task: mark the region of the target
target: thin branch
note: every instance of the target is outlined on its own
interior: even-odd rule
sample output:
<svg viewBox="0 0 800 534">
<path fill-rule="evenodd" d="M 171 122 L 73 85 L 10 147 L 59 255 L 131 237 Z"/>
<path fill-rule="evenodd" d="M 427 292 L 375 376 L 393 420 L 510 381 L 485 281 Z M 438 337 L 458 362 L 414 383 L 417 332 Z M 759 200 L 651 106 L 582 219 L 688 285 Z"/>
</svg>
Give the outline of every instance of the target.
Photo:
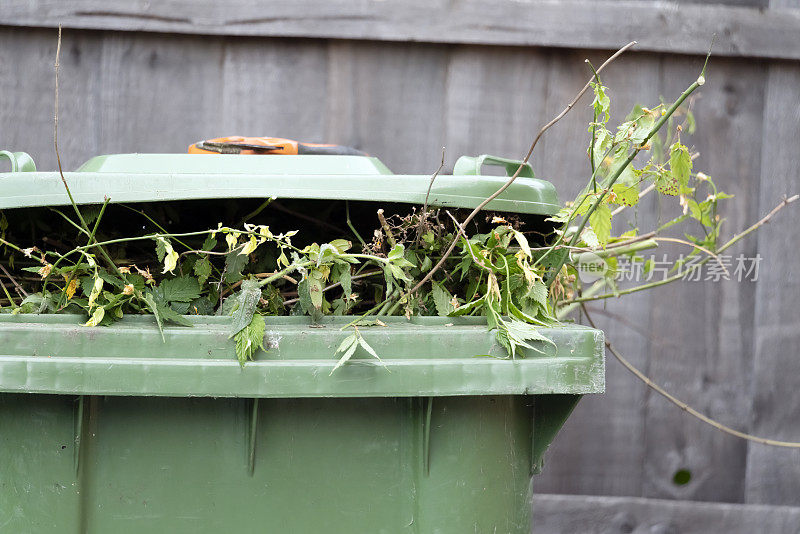
<svg viewBox="0 0 800 534">
<path fill-rule="evenodd" d="M 658 241 L 673 242 L 686 245 L 700 250 L 704 252 L 708 255 L 714 258 L 726 275 L 730 275 L 729 271 L 725 266 L 720 259 L 718 255 L 706 248 L 699 245 L 683 239 L 666 237 L 658 237 L 653 239 L 658 242 Z"/>
<path fill-rule="evenodd" d="M 706 263 L 712 258 L 708 257 L 700 261 L 691 265 L 684 270 L 670 277 L 658 281 L 640 285 L 613 293 L 607 293 L 599 296 L 581 297 L 563 302 L 566 304 L 591 301 L 596 300 L 602 300 L 629 294 L 664 285 L 681 279 L 685 276 Z M 762 226 L 769 223 L 774 215 L 789 204 L 799 199 L 800 195 L 795 195 L 789 198 L 785 198 L 765 216 L 742 232 L 732 238 L 716 251 L 720 253 L 729 248 L 742 239 Z"/>
<path fill-rule="evenodd" d="M 393 235 L 387 221 L 384 216 L 384 209 L 378 209 L 377 214 L 380 224 L 383 230 L 386 235 L 386 239 L 392 249 L 396 244 L 396 240 Z"/>
<path fill-rule="evenodd" d="M 430 179 L 419 221 L 417 233 L 416 243 L 418 243 L 424 229 L 426 216 L 427 212 L 430 193 L 434 182 L 444 166 L 445 160 L 445 151 L 446 147 L 442 147 L 442 155 L 440 164 L 436 171 L 433 174 Z"/>
<path fill-rule="evenodd" d="M 627 369 L 646 385 L 675 405 L 694 417 L 724 433 L 749 441 L 766 445 L 787 448 L 800 448 L 800 442 L 792 442 L 775 440 L 756 436 L 733 429 L 701 413 L 684 402 L 678 399 L 653 381 L 633 365 L 618 352 L 608 340 L 605 340 L 605 346 L 623 366 Z M 589 324 L 594 328 L 596 328 L 595 324 L 585 305 L 581 304 L 581 306 Z"/>
<path fill-rule="evenodd" d="M 366 242 L 365 241 L 354 226 L 351 220 L 350 216 L 349 201 L 345 200 L 346 222 L 347 225 L 353 233 L 356 238 L 358 239 L 362 246 L 362 250 L 364 250 L 366 246 Z"/>
<path fill-rule="evenodd" d="M 517 178 L 529 160 L 533 150 L 544 133 L 568 113 L 589 88 L 594 79 L 594 75 L 578 93 L 572 101 L 554 118 L 540 129 L 517 170 L 497 191 L 479 204 L 467 217 L 461 224 L 465 228 L 484 207 L 510 187 Z M 452 253 L 458 241 L 458 236 L 456 236 L 443 256 L 431 270 L 411 289 L 409 293 L 414 293 L 421 287 L 430 280 L 433 275 L 445 262 Z M 595 71 L 597 75 L 608 65 L 630 48 L 636 44 L 635 40 L 624 46 L 611 56 Z"/>
<path fill-rule="evenodd" d="M 16 280 L 0 262 L 0 269 L 3 273 L 13 285 L 15 289 L 20 296 L 24 298 L 28 297 L 28 294 Z"/>
</svg>

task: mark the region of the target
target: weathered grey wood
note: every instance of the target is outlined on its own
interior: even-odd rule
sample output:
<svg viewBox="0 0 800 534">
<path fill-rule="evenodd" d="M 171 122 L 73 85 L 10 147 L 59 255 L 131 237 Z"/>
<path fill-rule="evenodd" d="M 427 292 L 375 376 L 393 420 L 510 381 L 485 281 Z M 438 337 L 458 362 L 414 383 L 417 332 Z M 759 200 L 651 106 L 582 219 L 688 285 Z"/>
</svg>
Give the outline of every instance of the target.
<svg viewBox="0 0 800 534">
<path fill-rule="evenodd" d="M 433 173 L 440 164 L 444 135 L 444 113 L 445 87 L 449 47 L 386 43 L 365 46 L 354 42 L 331 42 L 330 47 L 327 139 L 331 142 L 357 147 L 377 156 L 396 173 Z"/>
<path fill-rule="evenodd" d="M 4 149 L 30 152 L 39 168 L 56 169 L 56 161 L 53 139 L 54 97 L 54 66 L 58 32 L 51 30 L 31 30 L 2 28 L 0 32 L 0 48 L 3 52 L 0 62 L 0 94 L 2 98 L 0 109 L 0 144 Z M 61 53 L 60 82 L 59 147 L 64 170 L 71 170 L 99 150 L 99 133 L 95 127 L 95 119 L 99 112 L 98 96 L 100 80 L 96 73 L 100 60 L 101 35 L 79 32 L 64 40 Z"/>
<path fill-rule="evenodd" d="M 760 232 L 758 238 L 758 251 L 763 258 L 756 291 L 754 372 L 750 392 L 754 397 L 752 429 L 754 433 L 778 439 L 800 441 L 800 389 L 796 386 L 800 371 L 800 330 L 797 311 L 800 288 L 800 248 L 795 245 L 797 230 L 800 225 L 800 211 L 792 205 Z M 764 111 L 764 136 L 762 144 L 761 191 L 759 205 L 761 212 L 769 211 L 784 195 L 800 193 L 800 162 L 797 152 L 800 135 L 800 68 L 793 64 L 773 63 L 769 68 Z M 778 449 L 751 444 L 748 451 L 746 501 L 755 503 L 800 504 L 800 451 Z"/>
<path fill-rule="evenodd" d="M 552 55 L 541 51 L 512 48 L 492 48 L 473 46 L 458 46 L 453 50 L 447 70 L 446 134 L 447 162 L 450 168 L 459 155 L 475 155 L 485 153 L 516 159 L 523 157 L 537 131 L 545 122 L 548 71 Z M 532 162 L 538 172 L 541 168 L 538 158 L 534 155 Z"/>
<path fill-rule="evenodd" d="M 753 281 L 736 281 L 735 260 L 729 268 L 734 281 L 679 282 L 655 290 L 650 325 L 653 341 L 650 352 L 650 377 L 674 394 L 700 411 L 729 425 L 747 431 L 750 399 L 740 393 L 747 388 L 752 371 Z M 683 142 L 695 145 L 701 154 L 694 165 L 713 177 L 721 189 L 736 196 L 720 205 L 726 220 L 723 238 L 728 238 L 757 219 L 758 181 L 753 179 L 759 169 L 765 68 L 759 64 L 743 64 L 719 58 L 711 63 L 705 82 L 693 104 L 699 131 L 694 136 L 682 135 Z M 743 498 L 746 443 L 718 432 L 678 410 L 659 395 L 651 392 L 648 396 L 645 468 L 643 495 L 647 497 L 740 502 Z M 702 63 L 702 59 L 663 58 L 663 91 L 666 99 L 672 99 L 694 80 Z M 756 251 L 755 240 L 750 239 L 727 251 L 727 255 L 753 257 Z M 682 212 L 675 199 L 663 198 L 661 210 L 665 221 Z M 690 470 L 692 477 L 688 484 L 676 485 L 672 479 L 679 469 Z M 689 251 L 687 247 L 675 245 L 662 247 L 672 260 Z M 682 230 L 667 233 L 682 238 Z M 711 193 L 700 187 L 701 197 Z"/>
<path fill-rule="evenodd" d="M 222 110 L 222 116 L 217 128 L 217 136 L 232 135 L 284 137 L 310 142 L 325 142 L 326 126 L 328 46 L 324 41 L 314 41 L 271 39 L 234 39 L 226 41 L 222 85 L 222 93 L 217 100 L 217 104 Z"/>
<path fill-rule="evenodd" d="M 6 0 L 0 14 L 0 25 L 54 27 L 60 24 L 70 28 L 192 33 L 202 34 L 331 38 L 538 46 L 609 49 L 617 48 L 631 40 L 640 40 L 640 50 L 702 54 L 706 52 L 712 33 L 719 36 L 715 50 L 720 55 L 749 56 L 798 59 L 800 52 L 796 44 L 800 34 L 800 9 L 765 10 L 745 7 L 665 2 L 595 2 L 588 0 L 539 0 L 530 2 L 471 0 L 452 2 L 446 0 L 391 2 L 301 0 L 283 3 L 263 3 L 239 0 L 225 2 L 178 0 L 133 3 L 122 0 L 83 0 L 68 2 L 49 0 Z"/>
<path fill-rule="evenodd" d="M 217 37 L 142 35 L 109 32 L 104 38 L 102 60 L 95 75 L 102 80 L 101 109 L 98 123 L 102 153 L 129 152 L 185 152 L 189 143 L 218 135 L 224 114 L 220 99 L 222 92 L 223 39 Z"/>
<path fill-rule="evenodd" d="M 708 534 L 715 533 L 738 534 L 795 534 L 800 532 L 800 507 L 753 505 L 738 505 L 621 497 L 607 497 L 573 496 L 545 494 L 534 496 L 533 513 L 533 534 L 613 534 L 622 533 L 645 534 Z"/>
<path fill-rule="evenodd" d="M 583 399 L 548 454 L 544 472 L 533 481 L 536 491 L 624 495 L 639 495 L 641 491 L 644 448 L 644 386 L 636 381 L 610 358 L 607 365 L 607 390 L 602 397 L 589 396 Z M 592 96 L 588 95 L 560 122 L 545 135 L 537 156 L 544 161 L 543 175 L 557 184 L 564 200 L 575 196 L 588 181 L 590 170 L 586 149 L 590 137 L 586 127 L 592 118 L 590 107 Z M 659 62 L 656 55 L 631 55 L 609 67 L 603 74 L 602 81 L 608 87 L 612 102 L 612 126 L 622 122 L 634 104 L 656 100 L 659 92 Z M 650 339 L 635 328 L 645 331 L 651 302 L 649 293 L 639 293 L 631 298 L 592 305 L 593 309 L 607 310 L 634 326 L 634 330 L 614 318 L 595 312 L 593 317 L 613 342 L 639 366 L 646 369 L 646 357 Z M 548 86 L 548 116 L 555 116 L 587 81 L 591 72 L 583 60 L 588 57 L 596 67 L 603 62 L 607 54 L 581 52 L 554 54 Z M 637 210 L 628 210 L 620 219 L 636 219 Z M 648 221 L 639 217 L 639 223 L 646 227 Z M 652 199 L 644 198 L 643 205 L 651 203 Z M 617 228 L 624 231 L 624 223 Z"/>
</svg>

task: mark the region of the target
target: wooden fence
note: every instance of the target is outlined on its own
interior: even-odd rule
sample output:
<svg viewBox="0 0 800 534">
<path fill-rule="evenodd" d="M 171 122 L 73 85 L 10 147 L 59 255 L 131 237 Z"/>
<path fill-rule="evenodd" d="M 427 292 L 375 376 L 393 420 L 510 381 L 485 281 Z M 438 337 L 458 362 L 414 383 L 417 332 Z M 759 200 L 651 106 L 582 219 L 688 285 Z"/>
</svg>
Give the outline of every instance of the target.
<svg viewBox="0 0 800 534">
<path fill-rule="evenodd" d="M 540 126 L 561 110 L 587 79 L 586 57 L 597 65 L 614 49 L 634 38 L 641 44 L 605 72 L 615 118 L 622 119 L 633 104 L 673 99 L 697 77 L 712 33 L 717 33 L 716 52 L 694 106 L 699 132 L 690 139 L 701 154 L 695 163 L 735 197 L 725 207 L 727 236 L 769 211 L 785 194 L 800 193 L 800 9 L 773 1 L 731 1 L 724 4 L 641 2 L 435 0 L 402 2 L 304 0 L 291 3 L 183 1 L 161 2 L 6 0 L 0 13 L 0 148 L 29 151 L 42 169 L 53 169 L 53 64 L 58 23 L 65 25 L 61 65 L 60 149 L 65 168 L 72 169 L 94 154 L 122 152 L 181 152 L 193 141 L 224 135 L 271 135 L 352 145 L 379 156 L 394 172 L 432 173 L 445 145 L 449 168 L 459 155 L 486 153 L 520 158 Z M 737 429 L 779 439 L 800 441 L 800 320 L 795 312 L 800 294 L 800 209 L 792 206 L 756 236 L 743 240 L 730 255 L 762 256 L 757 281 L 685 282 L 594 307 L 610 339 L 626 356 L 670 391 L 700 410 Z M 698 525 L 713 525 L 715 516 L 732 532 L 753 532 L 728 505 L 664 504 L 659 499 L 782 506 L 741 509 L 773 518 L 772 532 L 797 523 L 800 500 L 800 453 L 743 442 L 693 420 L 639 383 L 613 360 L 609 360 L 607 394 L 584 399 L 549 453 L 544 473 L 534 480 L 538 493 L 598 495 L 597 499 L 544 496 L 536 513 L 556 515 L 542 523 L 543 532 L 570 531 L 568 510 L 588 521 L 610 521 L 610 509 L 640 518 L 652 513 L 698 516 Z M 544 137 L 532 159 L 536 174 L 555 183 L 564 198 L 574 195 L 586 177 L 587 100 Z M 678 470 L 689 470 L 692 480 L 681 486 L 673 481 Z M 660 212 L 656 199 L 650 198 L 644 211 Z M 655 223 L 659 217 L 642 217 L 641 224 Z"/>
</svg>

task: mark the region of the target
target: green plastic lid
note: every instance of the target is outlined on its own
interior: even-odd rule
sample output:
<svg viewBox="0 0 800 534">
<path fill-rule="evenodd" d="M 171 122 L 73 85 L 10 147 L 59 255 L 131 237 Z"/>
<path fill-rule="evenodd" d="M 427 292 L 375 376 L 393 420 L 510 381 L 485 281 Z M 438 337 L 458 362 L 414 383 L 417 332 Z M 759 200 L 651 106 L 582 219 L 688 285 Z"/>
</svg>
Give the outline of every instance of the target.
<svg viewBox="0 0 800 534">
<path fill-rule="evenodd" d="M 359 156 L 305 155 L 260 155 L 256 156 L 203 154 L 119 154 L 99 156 L 91 159 L 73 172 L 63 173 L 77 204 L 98 204 L 109 198 L 112 203 L 121 203 L 225 198 L 282 198 L 392 202 L 423 205 L 430 185 L 429 206 L 474 208 L 508 181 L 506 177 L 480 175 L 483 164 L 503 166 L 509 175 L 516 171 L 521 162 L 491 156 L 463 157 L 456 162 L 453 175 L 438 175 L 432 184 L 430 175 L 395 175 L 376 158 Z M 13 172 L 0 174 L 0 209 L 68 205 L 69 200 L 58 172 L 34 172 L 32 163 Z M 534 178 L 530 165 L 526 164 L 515 182 L 485 208 L 490 210 L 552 216 L 559 208 L 557 194 L 552 183 Z"/>
</svg>

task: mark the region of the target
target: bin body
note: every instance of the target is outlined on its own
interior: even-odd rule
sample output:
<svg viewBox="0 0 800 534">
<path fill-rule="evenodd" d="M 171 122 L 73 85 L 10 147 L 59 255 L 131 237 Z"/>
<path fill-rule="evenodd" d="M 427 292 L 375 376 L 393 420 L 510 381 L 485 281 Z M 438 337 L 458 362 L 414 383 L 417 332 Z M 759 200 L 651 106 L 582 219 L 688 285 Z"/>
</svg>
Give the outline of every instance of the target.
<svg viewBox="0 0 800 534">
<path fill-rule="evenodd" d="M 530 471 L 531 399 L 523 396 L 476 396 L 436 398 L 432 408 L 429 465 L 423 456 L 424 402 L 415 398 L 301 399 L 260 399 L 258 408 L 253 470 L 249 471 L 250 416 L 253 400 L 241 399 L 131 397 L 93 396 L 86 404 L 88 427 L 80 445 L 80 469 L 74 470 L 74 416 L 77 404 L 74 396 L 6 394 L 0 395 L 0 465 L 4 465 L 0 510 L 4 510 L 3 532 L 178 533 L 260 532 L 291 533 L 449 533 L 479 532 L 530 533 Z"/>
<path fill-rule="evenodd" d="M 331 373 L 344 319 L 326 319 L 321 329 L 301 317 L 269 318 L 266 325 L 270 349 L 242 368 L 231 357 L 227 318 L 193 318 L 194 328 L 166 327 L 164 342 L 147 317 L 127 318 L 111 328 L 86 328 L 75 317 L 53 316 L 0 316 L 0 335 L 5 341 L 0 358 L 0 504 L 0 532 L 240 532 L 413 533 L 460 534 L 466 532 L 529 533 L 532 472 L 539 467 L 542 453 L 580 395 L 603 387 L 602 334 L 580 326 L 544 330 L 557 344 L 549 354 L 510 360 L 495 358 L 503 352 L 480 319 L 386 318 L 387 327 L 361 328 L 363 335 L 383 358 L 383 364 L 357 352 L 353 362 Z"/>
</svg>

